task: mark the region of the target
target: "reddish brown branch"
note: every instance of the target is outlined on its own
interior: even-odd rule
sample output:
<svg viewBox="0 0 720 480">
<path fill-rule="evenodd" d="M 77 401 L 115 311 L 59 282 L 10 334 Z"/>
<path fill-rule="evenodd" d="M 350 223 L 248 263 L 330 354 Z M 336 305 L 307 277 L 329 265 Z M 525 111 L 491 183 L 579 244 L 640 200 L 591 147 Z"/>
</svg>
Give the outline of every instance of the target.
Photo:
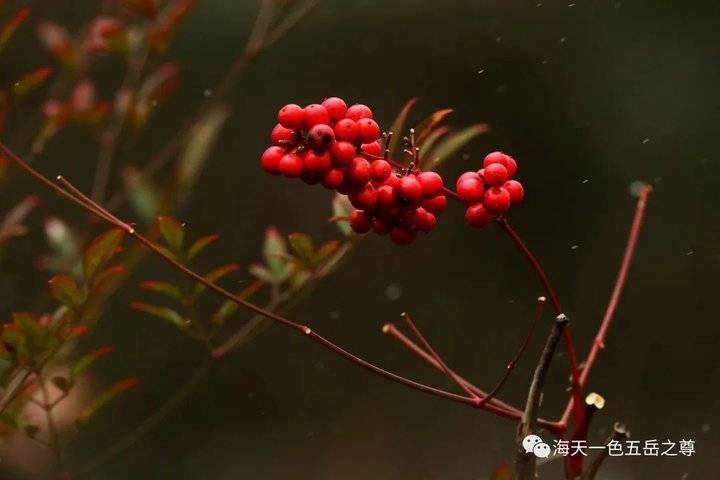
<svg viewBox="0 0 720 480">
<path fill-rule="evenodd" d="M 584 364 L 582 372 L 579 378 L 579 384 L 581 388 L 584 386 L 600 351 L 604 346 L 604 341 L 611 323 L 627 278 L 644 217 L 648 197 L 653 188 L 649 185 L 644 185 L 640 190 L 633 220 L 621 264 L 609 302 L 599 328 Z M 575 399 L 571 398 L 561 418 L 561 423 L 567 424 Z"/>
</svg>

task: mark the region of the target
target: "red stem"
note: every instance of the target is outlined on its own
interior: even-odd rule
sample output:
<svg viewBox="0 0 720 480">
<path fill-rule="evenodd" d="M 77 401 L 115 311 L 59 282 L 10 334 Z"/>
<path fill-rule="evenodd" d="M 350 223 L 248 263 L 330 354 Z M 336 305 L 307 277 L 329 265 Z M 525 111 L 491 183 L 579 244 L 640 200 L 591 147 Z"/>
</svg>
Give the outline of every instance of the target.
<svg viewBox="0 0 720 480">
<path fill-rule="evenodd" d="M 643 221 L 648 196 L 653 188 L 645 184 L 639 193 L 634 216 L 621 264 L 609 302 L 594 341 L 591 346 L 579 379 L 580 388 L 584 386 L 600 351 L 604 346 L 604 341 L 613 318 L 626 281 Z M 574 401 L 571 397 L 560 421 L 566 424 L 573 406 Z"/>
</svg>

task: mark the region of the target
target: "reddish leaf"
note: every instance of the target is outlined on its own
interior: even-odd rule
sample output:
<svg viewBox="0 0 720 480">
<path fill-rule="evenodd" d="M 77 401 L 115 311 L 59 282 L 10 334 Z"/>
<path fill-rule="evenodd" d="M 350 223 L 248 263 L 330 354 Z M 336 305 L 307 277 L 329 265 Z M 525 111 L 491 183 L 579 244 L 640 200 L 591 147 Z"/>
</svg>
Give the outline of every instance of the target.
<svg viewBox="0 0 720 480">
<path fill-rule="evenodd" d="M 182 250 L 184 239 L 184 226 L 170 216 L 160 216 L 158 219 L 158 224 L 162 235 L 166 243 L 172 252 L 179 256 Z"/>
<path fill-rule="evenodd" d="M 219 234 L 212 234 L 200 238 L 193 243 L 189 248 L 187 253 L 187 257 L 188 261 L 192 260 L 200 253 L 204 250 L 211 244 L 219 239 Z"/>
<path fill-rule="evenodd" d="M 131 308 L 144 312 L 169 322 L 184 330 L 190 327 L 191 321 L 182 317 L 178 312 L 170 308 L 158 305 L 141 302 L 132 302 L 130 305 Z"/>
<path fill-rule="evenodd" d="M 93 364 L 99 359 L 113 352 L 113 348 L 110 346 L 103 346 L 81 357 L 72 364 L 70 371 L 70 383 L 74 384 L 77 379 Z"/>
<path fill-rule="evenodd" d="M 67 275 L 58 275 L 51 278 L 48 282 L 48 284 L 51 295 L 63 305 L 75 311 L 79 310 L 82 306 L 86 299 L 86 295 L 78 288 L 77 284 L 73 278 Z"/>
<path fill-rule="evenodd" d="M 88 423 L 90 419 L 115 398 L 122 393 L 137 386 L 139 380 L 135 377 L 131 377 L 116 383 L 106 390 L 99 394 L 81 416 L 77 418 L 75 423 L 78 428 L 84 427 Z"/>
<path fill-rule="evenodd" d="M 15 33 L 20 26 L 25 22 L 28 17 L 30 13 L 30 8 L 23 8 L 14 15 L 13 18 L 0 28 L 0 51 L 7 42 Z"/>
<path fill-rule="evenodd" d="M 124 231 L 116 228 L 110 230 L 94 239 L 86 249 L 83 258 L 83 269 L 85 280 L 88 285 L 93 285 L 97 274 L 112 258 L 117 252 L 119 246 L 125 235 Z"/>
<path fill-rule="evenodd" d="M 14 84 L 12 89 L 14 97 L 23 97 L 43 84 L 53 71 L 50 68 L 44 67 L 35 70 L 23 76 Z"/>
<path fill-rule="evenodd" d="M 404 135 L 404 130 L 408 115 L 418 99 L 414 97 L 407 101 L 407 102 L 401 110 L 391 125 L 390 131 L 393 135 L 389 146 L 390 154 L 390 158 L 395 158 L 398 145 Z"/>
<path fill-rule="evenodd" d="M 155 292 L 163 294 L 178 301 L 182 301 L 183 297 L 183 294 L 179 287 L 169 282 L 165 281 L 144 281 L 139 284 L 139 287 L 146 290 L 150 290 Z"/>
<path fill-rule="evenodd" d="M 415 142 L 418 147 L 422 147 L 423 143 L 434 130 L 437 125 L 448 115 L 454 111 L 451 109 L 443 109 L 435 112 L 419 123 L 415 129 Z"/>
</svg>

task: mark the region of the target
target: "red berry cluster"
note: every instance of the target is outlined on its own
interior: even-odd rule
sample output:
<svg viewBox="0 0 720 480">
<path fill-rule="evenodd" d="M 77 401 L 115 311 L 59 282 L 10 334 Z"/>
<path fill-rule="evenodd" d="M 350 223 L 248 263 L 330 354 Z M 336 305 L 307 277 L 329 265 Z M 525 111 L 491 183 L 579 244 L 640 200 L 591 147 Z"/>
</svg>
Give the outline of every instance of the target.
<svg viewBox="0 0 720 480">
<path fill-rule="evenodd" d="M 322 183 L 325 187 L 347 195 L 356 210 L 349 217 L 351 227 L 358 233 L 366 233 L 372 230 L 379 234 L 388 234 L 396 244 L 407 245 L 413 242 L 418 231 L 428 232 L 435 226 L 438 214 L 446 207 L 446 197 L 442 195 L 443 179 L 435 172 L 405 172 L 401 175 L 394 171 L 390 163 L 382 158 L 383 148 L 379 141 L 381 131 L 369 107 L 359 104 L 348 107 L 341 98 L 331 97 L 319 104 L 312 104 L 303 108 L 295 104 L 284 105 L 278 112 L 278 122 L 270 136 L 274 145 L 265 150 L 261 157 L 261 167 L 268 173 L 300 178 L 308 184 Z"/>
<path fill-rule="evenodd" d="M 492 152 L 483 159 L 483 168 L 476 172 L 465 172 L 458 179 L 456 185 L 456 191 L 459 198 L 468 205 L 465 215 L 467 223 L 474 227 L 482 227 L 490 223 L 496 216 L 505 214 L 513 203 L 519 202 L 523 199 L 524 191 L 522 184 L 512 178 L 517 170 L 517 164 L 513 158 L 501 152 Z"/>
</svg>

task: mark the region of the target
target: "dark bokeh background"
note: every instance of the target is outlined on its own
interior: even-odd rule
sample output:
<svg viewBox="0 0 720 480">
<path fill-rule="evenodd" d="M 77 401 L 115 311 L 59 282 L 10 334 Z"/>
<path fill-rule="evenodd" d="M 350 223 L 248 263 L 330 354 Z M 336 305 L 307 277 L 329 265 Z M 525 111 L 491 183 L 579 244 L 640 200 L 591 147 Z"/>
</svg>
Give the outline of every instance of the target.
<svg viewBox="0 0 720 480">
<path fill-rule="evenodd" d="M 478 165 L 486 151 L 502 149 L 517 157 L 528 195 L 511 219 L 546 266 L 571 317 L 579 350 L 585 353 L 603 312 L 621 256 L 634 204 L 627 187 L 638 179 L 655 186 L 630 279 L 609 338 L 587 388 L 604 394 L 608 405 L 596 416 L 594 442 L 602 441 L 615 420 L 627 422 L 635 439 L 695 439 L 698 454 L 691 458 L 638 458 L 609 460 L 600 479 L 717 478 L 720 419 L 718 415 L 718 275 L 720 271 L 718 116 L 720 74 L 717 2 L 637 1 L 556 2 L 512 1 L 328 0 L 299 28 L 253 64 L 229 98 L 234 114 L 198 184 L 193 202 L 181 215 L 195 233 L 218 231 L 224 238 L 209 260 L 255 261 L 265 225 L 272 224 L 287 233 L 301 229 L 326 240 L 337 235 L 327 223 L 330 195 L 323 190 L 263 175 L 256 166 L 279 106 L 290 101 L 306 104 L 333 94 L 372 105 L 385 127 L 408 97 L 420 97 L 415 121 L 437 108 L 455 107 L 454 126 L 487 121 L 493 129 L 443 168 L 447 179 Z M 226 360 L 174 414 L 92 478 L 103 479 L 406 479 L 477 479 L 487 477 L 496 462 L 513 459 L 514 423 L 411 391 L 372 376 L 301 338 L 275 328 Z M 292 312 L 292 316 L 374 361 L 429 383 L 443 380 L 379 333 L 381 325 L 408 309 L 450 364 L 482 386 L 493 386 L 524 332 L 540 289 L 526 264 L 497 228 L 476 232 L 465 228 L 460 207 L 454 206 L 443 216 L 440 229 L 408 249 L 395 248 L 386 239 L 369 238 L 345 267 Z M 133 372 L 142 378 L 142 387 L 116 404 L 70 447 L 73 460 L 80 464 L 151 413 L 206 359 L 202 350 L 170 327 L 126 309 L 138 292 L 128 287 L 116 297 L 96 341 L 116 344 L 117 352 L 101 375 L 110 379 Z M 162 108 L 152 131 L 123 160 L 141 165 L 166 141 L 239 52 L 257 7 L 256 3 L 209 0 L 199 6 L 182 29 L 172 53 L 184 64 L 183 86 L 174 101 Z M 94 148 L 77 132 L 58 139 L 40 165 L 47 173 L 65 172 L 86 188 L 90 183 Z M 92 16 L 91 2 L 38 2 L 39 11 L 74 25 Z M 561 358 L 552 370 L 542 411 L 545 416 L 557 416 L 564 406 L 565 365 Z M 542 340 L 539 336 L 502 396 L 520 405 Z M 24 304 L 26 286 L 40 280 L 24 278 L 18 259 L 3 276 L 15 308 Z M 27 49 L 10 56 L 19 71 L 44 58 L 31 34 L 24 35 Z M 138 278 L 170 273 L 151 261 Z M 64 212 L 81 221 L 78 211 L 48 205 L 46 213 Z M 388 300 L 387 286 L 400 286 L 400 299 Z M 549 466 L 543 478 L 558 478 L 559 471 Z"/>
</svg>

